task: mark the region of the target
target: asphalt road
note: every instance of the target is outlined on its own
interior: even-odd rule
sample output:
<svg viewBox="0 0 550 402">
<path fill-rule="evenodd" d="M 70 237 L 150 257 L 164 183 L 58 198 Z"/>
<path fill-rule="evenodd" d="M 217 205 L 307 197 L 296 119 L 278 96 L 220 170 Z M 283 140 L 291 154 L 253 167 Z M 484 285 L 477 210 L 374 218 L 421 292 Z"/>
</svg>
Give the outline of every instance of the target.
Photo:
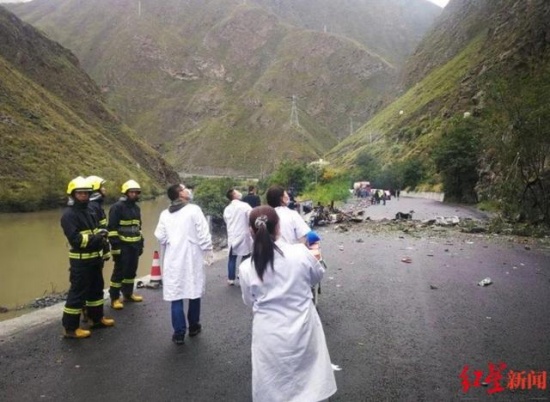
<svg viewBox="0 0 550 402">
<path fill-rule="evenodd" d="M 373 233 L 360 224 L 342 233 L 334 225 L 320 230 L 323 252 L 328 268 L 323 283 L 319 309 L 333 363 L 343 368 L 336 373 L 338 391 L 330 401 L 455 401 L 470 400 L 505 401 L 550 400 L 548 384 L 545 389 L 506 390 L 488 396 L 494 384 L 488 379 L 489 363 L 506 363 L 500 385 L 508 387 L 508 372 L 550 371 L 550 251 L 547 246 L 530 242 L 528 247 L 518 239 L 460 234 L 455 231 L 405 233 L 396 231 Z M 251 313 L 241 300 L 240 288 L 225 285 L 225 259 L 208 268 L 207 291 L 202 307 L 203 333 L 178 347 L 172 343 L 169 304 L 162 300 L 161 291 L 142 289 L 145 303 L 128 305 L 121 311 L 105 310 L 118 321 L 115 328 L 94 331 L 91 338 L 78 341 L 61 339 L 61 319 L 0 339 L 0 401 L 238 401 L 251 401 L 250 361 Z M 482 382 L 491 383 L 463 392 L 460 375 L 465 365 L 469 367 L 468 374 L 473 383 L 475 369 L 483 372 Z M 494 283 L 486 287 L 477 286 L 478 281 L 489 276 Z M 411 263 L 401 262 L 408 257 Z"/>
</svg>

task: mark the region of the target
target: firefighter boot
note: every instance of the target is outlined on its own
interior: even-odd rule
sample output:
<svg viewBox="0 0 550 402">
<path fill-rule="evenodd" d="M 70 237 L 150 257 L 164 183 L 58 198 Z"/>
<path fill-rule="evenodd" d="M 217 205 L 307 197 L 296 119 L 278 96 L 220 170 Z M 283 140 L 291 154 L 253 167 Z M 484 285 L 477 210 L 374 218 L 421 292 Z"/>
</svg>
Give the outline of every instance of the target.
<svg viewBox="0 0 550 402">
<path fill-rule="evenodd" d="M 126 301 L 135 302 L 141 302 L 143 301 L 143 297 L 140 295 L 132 294 L 128 296 L 124 296 L 124 300 Z"/>
<path fill-rule="evenodd" d="M 85 338 L 90 337 L 91 333 L 89 330 L 85 330 L 80 328 L 75 329 L 77 330 L 69 330 L 65 329 L 64 336 L 66 338 L 77 339 L 81 339 Z"/>
<path fill-rule="evenodd" d="M 111 327 L 115 325 L 115 320 L 111 318 L 103 317 L 98 322 L 94 322 L 91 327 L 91 328 L 96 329 L 102 328 Z"/>
<path fill-rule="evenodd" d="M 111 308 L 116 310 L 120 310 L 124 308 L 124 306 L 122 302 L 119 298 L 115 299 L 112 299 L 111 302 Z"/>
</svg>

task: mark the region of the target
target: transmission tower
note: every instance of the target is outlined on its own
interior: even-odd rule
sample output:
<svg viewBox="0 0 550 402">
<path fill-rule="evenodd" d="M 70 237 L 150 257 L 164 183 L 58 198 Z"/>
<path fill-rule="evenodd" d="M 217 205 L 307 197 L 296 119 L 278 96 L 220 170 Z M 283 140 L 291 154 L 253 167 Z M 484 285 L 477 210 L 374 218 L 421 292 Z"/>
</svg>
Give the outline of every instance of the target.
<svg viewBox="0 0 550 402">
<path fill-rule="evenodd" d="M 296 95 L 292 95 L 292 105 L 290 117 L 290 125 L 293 127 L 301 127 L 299 122 L 298 113 L 296 102 Z"/>
</svg>

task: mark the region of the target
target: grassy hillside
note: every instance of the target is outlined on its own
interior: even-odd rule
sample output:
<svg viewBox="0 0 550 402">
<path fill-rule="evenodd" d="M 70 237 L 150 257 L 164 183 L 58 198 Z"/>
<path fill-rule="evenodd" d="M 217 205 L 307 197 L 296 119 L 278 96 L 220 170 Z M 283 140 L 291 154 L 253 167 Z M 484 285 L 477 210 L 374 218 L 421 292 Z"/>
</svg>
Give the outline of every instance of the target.
<svg viewBox="0 0 550 402">
<path fill-rule="evenodd" d="M 177 175 L 160 156 L 157 152 L 135 137 L 134 133 L 120 122 L 103 104 L 100 91 L 90 78 L 78 66 L 78 61 L 70 52 L 39 34 L 35 29 L 23 22 L 0 6 L 0 111 L 0 211 L 15 210 L 31 210 L 54 206 L 63 200 L 67 182 L 75 176 L 96 174 L 108 179 L 112 194 L 118 194 L 118 185 L 129 178 L 137 179 L 144 187 L 145 195 L 157 192 L 169 181 L 177 180 Z"/>
<path fill-rule="evenodd" d="M 336 146 L 327 156 L 335 163 L 368 175 L 364 163 L 371 163 L 371 173 L 394 186 L 411 186 L 424 189 L 444 190 L 450 198 L 460 201 L 489 201 L 512 218 L 550 222 L 550 107 L 544 94 L 550 89 L 550 3 L 542 0 L 522 1 L 509 0 L 497 1 L 452 1 L 433 31 L 429 33 L 407 64 L 404 94 L 377 114 L 355 133 Z M 416 177 L 416 183 L 403 178 L 407 175 Z M 378 171 L 372 168 L 372 160 L 380 166 Z M 447 53 L 440 52 L 446 47 Z"/>
<path fill-rule="evenodd" d="M 398 0 L 386 1 L 383 8 L 374 0 L 351 0 L 337 7 L 333 1 L 276 2 L 224 0 L 109 1 L 35 0 L 30 3 L 9 6 L 19 15 L 77 54 L 83 66 L 100 85 L 110 104 L 125 121 L 181 171 L 197 173 L 243 173 L 260 175 L 287 157 L 305 160 L 316 159 L 349 134 L 350 119 L 356 127 L 368 120 L 385 96 L 397 74 L 396 66 L 411 50 L 440 10 L 424 0 L 409 2 Z M 298 97 L 300 128 L 289 125 L 293 94 Z"/>
</svg>

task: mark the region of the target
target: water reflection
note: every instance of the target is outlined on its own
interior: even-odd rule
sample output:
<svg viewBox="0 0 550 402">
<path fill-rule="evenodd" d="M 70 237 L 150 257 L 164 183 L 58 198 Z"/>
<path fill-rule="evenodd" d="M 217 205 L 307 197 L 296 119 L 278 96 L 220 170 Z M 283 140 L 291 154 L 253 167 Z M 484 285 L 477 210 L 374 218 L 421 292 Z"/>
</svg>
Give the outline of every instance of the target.
<svg viewBox="0 0 550 402">
<path fill-rule="evenodd" d="M 0 305 L 12 309 L 17 306 L 25 304 L 37 298 L 53 292 L 61 292 L 67 290 L 69 286 L 68 244 L 60 226 L 61 209 L 57 210 L 24 214 L 0 214 L 0 253 L 2 260 L 0 267 Z M 153 252 L 158 246 L 153 234 L 160 213 L 168 204 L 168 198 L 161 197 L 154 200 L 140 202 L 145 240 L 145 249 L 139 263 L 138 276 L 142 276 L 150 273 Z M 107 261 L 104 270 L 104 277 L 107 284 L 113 268 L 113 261 Z"/>
</svg>

